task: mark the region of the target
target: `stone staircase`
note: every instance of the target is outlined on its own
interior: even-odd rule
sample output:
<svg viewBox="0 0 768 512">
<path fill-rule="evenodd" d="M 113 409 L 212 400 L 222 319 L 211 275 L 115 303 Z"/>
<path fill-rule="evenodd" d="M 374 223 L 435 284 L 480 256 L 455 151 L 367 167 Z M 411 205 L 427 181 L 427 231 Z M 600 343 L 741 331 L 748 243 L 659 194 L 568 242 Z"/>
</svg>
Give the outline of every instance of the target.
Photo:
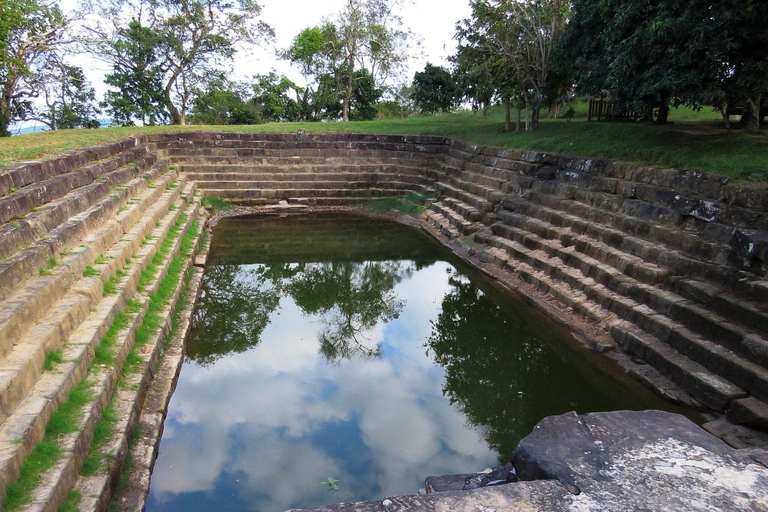
<svg viewBox="0 0 768 512">
<path fill-rule="evenodd" d="M 686 404 L 724 413 L 733 421 L 768 431 L 768 282 L 766 278 L 768 227 L 768 192 L 765 187 L 733 184 L 719 178 L 688 171 L 642 168 L 605 162 L 489 148 L 453 143 L 448 157 L 429 172 L 441 197 L 426 214 L 426 219 L 450 239 L 477 232 L 471 239 L 479 259 L 502 267 L 590 321 L 606 328 L 619 348 L 659 371 L 660 389 L 674 385 L 693 397 Z"/>
<path fill-rule="evenodd" d="M 600 349 L 620 349 L 655 369 L 658 389 L 676 388 L 687 393 L 686 404 L 726 414 L 731 421 L 768 431 L 768 193 L 766 187 L 734 184 L 702 174 L 475 146 L 438 137 L 331 134 L 317 135 L 184 133 L 147 135 L 99 148 L 81 149 L 48 161 L 20 163 L 0 171 L 0 498 L 3 510 L 57 510 L 63 504 L 75 510 L 106 510 L 139 424 L 153 432 L 136 467 L 151 470 L 171 383 L 154 399 L 149 391 L 156 371 L 173 376 L 181 359 L 186 325 L 177 310 L 192 311 L 202 270 L 192 265 L 204 232 L 205 214 L 199 203 L 206 195 L 249 205 L 273 205 L 283 201 L 314 205 L 341 205 L 424 191 L 435 193 L 422 219 L 456 244 L 470 248 L 480 260 L 509 272 L 611 334 L 613 344 Z M 172 367 L 159 366 L 172 338 Z"/>
<path fill-rule="evenodd" d="M 311 136 L 306 140 L 290 140 L 283 135 L 253 134 L 197 134 L 181 140 L 176 136 L 153 136 L 158 152 L 196 183 L 200 191 L 207 197 L 225 198 L 237 204 L 254 205 L 268 205 L 295 199 L 306 199 L 309 205 L 333 205 L 357 203 L 380 197 L 401 195 L 425 190 L 430 182 L 426 174 L 425 164 L 438 149 L 440 140 L 432 138 L 421 138 L 420 144 L 404 143 L 402 137 L 391 137 L 395 142 L 381 142 L 374 136 Z"/>
<path fill-rule="evenodd" d="M 140 404 L 163 345 L 151 341 L 168 331 L 158 319 L 172 309 L 179 295 L 204 222 L 194 182 L 170 167 L 150 143 L 136 139 L 50 161 L 16 165 L 0 175 L 2 185 L 0 243 L 3 259 L 0 268 L 0 491 L 4 510 L 54 510 L 79 493 L 74 489 L 95 437 L 128 443 L 133 429 L 116 429 L 104 418 L 122 389 L 129 386 L 136 405 Z M 106 472 L 123 461 L 105 458 L 91 464 L 91 471 Z"/>
</svg>

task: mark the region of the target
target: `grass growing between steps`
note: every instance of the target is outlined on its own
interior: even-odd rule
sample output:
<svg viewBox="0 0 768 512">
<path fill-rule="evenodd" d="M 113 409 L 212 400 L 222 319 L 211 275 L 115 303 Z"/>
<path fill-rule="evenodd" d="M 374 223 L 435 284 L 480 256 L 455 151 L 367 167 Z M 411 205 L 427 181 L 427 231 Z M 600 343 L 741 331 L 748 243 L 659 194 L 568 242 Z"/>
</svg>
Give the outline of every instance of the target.
<svg viewBox="0 0 768 512">
<path fill-rule="evenodd" d="M 84 406 L 93 399 L 91 390 L 92 386 L 87 374 L 70 392 L 67 398 L 50 417 L 47 423 L 44 437 L 22 463 L 18 480 L 8 485 L 2 511 L 7 512 L 14 512 L 30 501 L 34 490 L 39 484 L 42 475 L 62 457 L 61 441 L 65 435 L 77 431 Z M 130 315 L 138 312 L 140 308 L 138 301 L 128 301 L 127 308 L 116 316 L 100 343 L 96 348 L 94 359 L 88 369 L 89 375 L 95 364 L 108 366 L 114 363 L 113 349 L 120 332 L 127 328 Z M 163 243 L 155 255 L 162 251 L 167 257 L 175 240 L 179 235 L 181 227 L 188 217 L 182 215 L 170 230 Z M 185 259 L 187 253 L 183 252 L 173 262 Z M 191 229 L 184 238 L 181 245 L 183 250 Z M 186 243 L 188 253 L 195 238 Z M 198 222 L 196 219 L 193 224 L 196 232 Z M 172 274 L 170 268 L 166 278 Z M 150 310 L 153 305 L 150 298 Z M 142 327 L 148 322 L 146 318 Z"/>
<path fill-rule="evenodd" d="M 394 211 L 409 214 L 417 214 L 422 212 L 426 208 L 424 205 L 425 201 L 433 197 L 433 194 L 421 193 L 413 193 L 403 197 L 387 197 L 375 200 L 365 203 L 365 207 L 377 212 L 389 212 Z"/>
<path fill-rule="evenodd" d="M 78 427 L 78 422 L 81 417 L 83 408 L 92 398 L 91 384 L 84 378 L 76 387 L 71 390 L 67 398 L 52 415 L 46 425 L 44 438 L 25 459 L 20 469 L 20 475 L 17 481 L 8 485 L 5 500 L 3 504 L 3 511 L 10 512 L 16 511 L 31 500 L 32 491 L 39 485 L 41 475 L 56 464 L 62 455 L 60 440 L 65 435 L 76 431 Z"/>
<path fill-rule="evenodd" d="M 219 211 L 224 211 L 231 210 L 237 207 L 225 199 L 216 197 L 207 197 L 202 200 L 202 205 L 205 207 L 210 208 L 210 210 L 214 212 Z"/>
<path fill-rule="evenodd" d="M 178 288 L 191 251 L 199 232 L 199 222 L 195 218 L 181 242 L 179 255 L 174 258 L 169 267 L 167 274 L 159 284 L 157 293 L 150 297 L 149 306 L 143 320 L 142 324 L 136 332 L 134 346 L 129 353 L 123 366 L 123 378 L 120 385 L 124 385 L 124 377 L 139 370 L 145 361 L 139 353 L 141 348 L 146 345 L 157 332 L 161 325 L 163 311 L 170 303 Z M 113 394 L 110 404 L 97 425 L 89 451 L 80 473 L 83 476 L 92 476 L 105 468 L 104 462 L 111 455 L 100 451 L 114 439 L 115 433 L 114 429 L 118 421 L 115 411 L 116 394 Z M 188 302 L 187 294 L 191 278 L 191 274 L 183 284 L 178 301 L 171 318 L 171 328 L 166 337 L 165 346 L 178 330 L 180 315 Z"/>
<path fill-rule="evenodd" d="M 670 115 L 673 125 L 659 126 L 641 122 L 586 122 L 585 104 L 578 104 L 576 119 L 544 119 L 546 112 L 542 114 L 540 130 L 533 132 L 504 132 L 504 110 L 493 107 L 486 118 L 479 112 L 462 112 L 451 114 L 371 121 L 308 123 L 274 123 L 245 126 L 199 126 L 118 127 L 93 130 L 57 130 L 0 139 L 0 166 L 23 160 L 34 160 L 81 146 L 101 145 L 145 133 L 222 132 L 267 133 L 296 133 L 299 128 L 309 133 L 359 133 L 448 136 L 472 143 L 509 148 L 528 149 L 566 155 L 625 161 L 631 163 L 707 171 L 742 180 L 768 181 L 768 129 L 753 134 L 739 131 L 726 132 L 722 122 L 708 109 L 696 112 L 684 108 L 672 109 Z"/>
</svg>

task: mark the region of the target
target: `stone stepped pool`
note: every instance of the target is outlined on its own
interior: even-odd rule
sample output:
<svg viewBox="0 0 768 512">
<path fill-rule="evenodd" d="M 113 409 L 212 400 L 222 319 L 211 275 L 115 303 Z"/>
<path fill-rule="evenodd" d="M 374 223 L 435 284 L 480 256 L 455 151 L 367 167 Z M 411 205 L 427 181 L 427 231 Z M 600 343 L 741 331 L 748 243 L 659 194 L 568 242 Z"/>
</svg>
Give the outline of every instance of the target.
<svg viewBox="0 0 768 512">
<path fill-rule="evenodd" d="M 222 219 L 214 229 L 211 249 L 187 347 L 187 355 L 170 407 L 150 489 L 146 511 L 275 511 L 417 493 L 426 476 L 472 472 L 507 462 L 516 445 L 543 417 L 575 410 L 579 413 L 624 409 L 671 409 L 670 405 L 623 374 L 619 366 L 579 345 L 570 335 L 539 312 L 459 260 L 420 231 L 390 221 L 338 214 L 323 213 L 294 216 L 257 216 Z M 329 477 L 338 480 L 336 491 L 323 484 Z"/>
</svg>

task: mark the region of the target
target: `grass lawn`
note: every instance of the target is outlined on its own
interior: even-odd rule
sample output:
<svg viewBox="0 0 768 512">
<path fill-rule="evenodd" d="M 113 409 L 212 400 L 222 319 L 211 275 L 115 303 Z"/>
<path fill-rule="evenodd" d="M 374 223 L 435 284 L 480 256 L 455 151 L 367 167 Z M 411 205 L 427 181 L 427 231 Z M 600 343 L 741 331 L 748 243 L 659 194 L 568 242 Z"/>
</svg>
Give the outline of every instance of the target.
<svg viewBox="0 0 768 512">
<path fill-rule="evenodd" d="M 573 120 L 543 120 L 537 132 L 504 132 L 503 113 L 499 108 L 491 109 L 488 119 L 475 112 L 362 122 L 276 123 L 248 126 L 176 126 L 109 128 L 92 130 L 66 130 L 55 132 L 43 132 L 0 139 L 0 166 L 17 161 L 39 159 L 77 147 L 99 145 L 144 133 L 160 133 L 192 131 L 284 132 L 289 134 L 303 128 L 308 132 L 340 132 L 398 134 L 423 134 L 451 136 L 473 143 L 512 148 L 532 149 L 566 155 L 601 158 L 668 167 L 703 170 L 745 181 L 768 182 L 768 129 L 754 135 L 736 131 L 729 133 L 724 130 L 718 114 L 706 108 L 697 113 L 685 108 L 671 110 L 670 119 L 674 124 L 667 126 L 658 126 L 636 122 L 586 122 L 586 103 L 576 105 L 576 114 Z"/>
</svg>

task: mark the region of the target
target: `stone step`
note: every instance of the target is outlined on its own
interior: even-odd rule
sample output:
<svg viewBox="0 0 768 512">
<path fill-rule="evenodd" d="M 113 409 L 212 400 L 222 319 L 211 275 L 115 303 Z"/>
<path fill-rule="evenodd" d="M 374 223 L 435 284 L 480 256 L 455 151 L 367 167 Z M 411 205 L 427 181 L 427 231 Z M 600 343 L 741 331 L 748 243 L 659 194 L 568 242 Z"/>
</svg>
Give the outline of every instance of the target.
<svg viewBox="0 0 768 512">
<path fill-rule="evenodd" d="M 72 250 L 91 232 L 106 224 L 113 218 L 121 219 L 122 223 L 128 225 L 140 217 L 141 213 L 132 203 L 137 199 L 143 203 L 145 209 L 151 201 L 147 202 L 148 196 L 153 202 L 163 189 L 175 179 L 176 173 L 172 171 L 158 178 L 164 171 L 162 164 L 152 168 L 141 177 L 134 179 L 124 189 L 119 189 L 81 213 L 72 217 L 30 245 L 13 255 L 0 265 L 0 302 L 7 300 L 11 293 L 26 281 L 37 276 L 41 268 L 45 269 L 52 257 L 66 261 L 68 252 Z M 150 190 L 147 194 L 147 188 L 155 186 L 162 190 Z"/>
<path fill-rule="evenodd" d="M 731 250 L 727 245 L 714 243 L 704 239 L 694 232 L 689 232 L 678 226 L 660 224 L 657 217 L 647 215 L 641 207 L 631 209 L 625 201 L 620 211 L 612 212 L 602 208 L 597 208 L 574 199 L 567 199 L 545 193 L 531 192 L 525 197 L 531 202 L 575 216 L 583 221 L 591 222 L 606 226 L 610 226 L 630 235 L 637 236 L 645 240 L 666 246 L 690 257 L 720 265 L 727 265 Z"/>
<path fill-rule="evenodd" d="M 474 207 L 454 198 L 448 197 L 444 197 L 442 200 L 443 204 L 447 205 L 455 212 L 467 219 L 473 222 L 481 222 L 486 215 L 486 212 L 483 212 Z"/>
<path fill-rule="evenodd" d="M 123 364 L 134 343 L 135 332 L 142 322 L 151 296 L 155 294 L 173 258 L 179 254 L 183 237 L 196 217 L 197 204 L 192 204 L 186 211 L 188 217 L 173 244 L 172 249 L 160 266 L 161 270 L 138 301 L 141 305 L 133 317 L 132 325 L 121 332 L 114 346 L 114 364 L 99 367 L 89 372 L 86 378 L 93 383 L 92 398 L 84 408 L 84 413 L 77 430 L 61 439 L 62 457 L 53 467 L 41 475 L 37 488 L 32 493 L 31 501 L 20 509 L 26 512 L 55 510 L 66 500 L 69 489 L 75 484 L 79 471 L 88 452 L 95 428 L 105 408 L 117 390 L 117 383 L 123 375 Z M 137 355 L 142 360 L 137 371 L 126 375 L 126 387 L 136 404 L 141 404 L 163 349 L 163 340 L 170 327 L 172 312 L 175 307 L 194 258 L 189 258 L 169 302 L 160 313 L 160 325 Z M 130 436 L 130 430 L 122 435 Z"/>
<path fill-rule="evenodd" d="M 470 193 L 476 196 L 482 197 L 494 205 L 496 205 L 504 199 L 505 195 L 501 190 L 461 179 L 456 177 L 449 177 L 448 181 L 452 186 Z"/>
<path fill-rule="evenodd" d="M 104 161 L 100 161 L 89 164 L 74 172 L 63 173 L 42 181 L 33 182 L 15 191 L 11 191 L 4 196 L 0 198 L 0 225 L 14 218 L 23 217 L 36 208 L 61 197 L 73 190 L 90 184 L 105 174 L 118 169 L 146 154 L 146 148 L 137 148 Z M 156 158 L 153 154 L 150 158 Z"/>
<path fill-rule="evenodd" d="M 367 160 L 351 164 L 342 164 L 329 162 L 327 158 L 312 164 L 290 163 L 279 165 L 250 160 L 242 163 L 195 164 L 191 163 L 180 163 L 176 166 L 182 172 L 204 174 L 226 174 L 230 173 L 250 175 L 256 174 L 261 175 L 269 174 L 281 176 L 287 174 L 301 174 L 306 173 L 354 175 L 361 173 L 385 173 L 397 175 L 405 175 L 426 176 L 426 170 L 420 162 L 413 165 L 397 164 L 390 162 L 379 162 Z"/>
<path fill-rule="evenodd" d="M 289 162 L 292 158 L 297 163 L 319 162 L 323 160 L 338 158 L 359 160 L 364 159 L 417 161 L 423 162 L 424 154 L 408 151 L 394 151 L 378 149 L 340 149 L 330 150 L 308 149 L 289 150 L 256 148 L 224 148 L 212 147 L 208 148 L 186 147 L 184 148 L 173 148 L 158 150 L 161 156 L 180 161 L 185 161 L 191 158 L 204 157 L 219 157 L 275 160 L 279 162 Z"/>
<path fill-rule="evenodd" d="M 492 190 L 500 191 L 505 194 L 509 192 L 509 179 L 505 178 L 497 177 L 473 171 L 462 171 L 456 175 L 457 178 L 465 182 L 472 183 L 486 187 Z"/>
<path fill-rule="evenodd" d="M 466 219 L 461 215 L 452 209 L 450 205 L 444 204 L 440 202 L 433 202 L 430 206 L 431 210 L 441 215 L 452 225 L 457 229 L 462 236 L 466 236 L 475 233 L 480 229 L 481 225 Z"/>
<path fill-rule="evenodd" d="M 108 202 L 107 198 L 117 189 L 118 193 L 116 199 L 122 200 L 135 193 L 139 176 L 156 176 L 158 168 L 152 158 L 146 157 L 142 161 L 153 161 L 153 167 L 135 166 L 123 168 L 104 175 L 93 183 L 71 191 L 63 197 L 53 201 L 17 220 L 4 224 L 0 229 L 0 261 L 6 260 L 16 253 L 37 241 L 59 226 L 97 204 Z"/>
<path fill-rule="evenodd" d="M 690 301 L 670 291 L 659 289 L 651 283 L 642 283 L 625 274 L 607 271 L 598 265 L 588 265 L 589 261 L 582 258 L 573 259 L 567 250 L 558 250 L 550 244 L 511 226 L 492 226 L 492 232 L 514 241 L 519 245 L 509 247 L 510 254 L 547 273 L 586 294 L 594 301 L 621 318 L 630 320 L 660 337 L 658 323 L 674 322 L 674 327 L 668 328 L 667 337 L 674 330 L 677 336 L 685 336 L 685 343 L 696 344 L 701 336 L 717 341 L 718 345 L 738 353 L 737 357 L 747 359 L 768 368 L 768 341 L 757 333 L 741 328 L 715 312 Z M 548 259 L 536 257 L 537 250 L 545 253 Z M 572 267 L 575 271 L 568 271 L 562 264 Z M 738 384 L 746 386 L 739 379 Z M 551 258 L 556 258 L 554 265 Z"/>
<path fill-rule="evenodd" d="M 208 166 L 226 168 L 239 166 L 256 169 L 261 168 L 278 172 L 285 168 L 293 168 L 297 169 L 308 168 L 324 169 L 329 168 L 347 168 L 351 169 L 361 167 L 387 168 L 391 167 L 409 169 L 424 169 L 428 168 L 428 162 L 421 158 L 416 159 L 393 156 L 389 158 L 383 158 L 376 156 L 361 157 L 353 154 L 342 156 L 309 157 L 269 156 L 253 156 L 219 155 L 214 154 L 210 155 L 163 155 L 169 162 L 180 167 L 185 166 L 189 167 Z"/>
<path fill-rule="evenodd" d="M 681 278 L 673 281 L 672 288 L 675 292 L 689 299 L 693 300 L 742 324 L 756 330 L 764 335 L 768 336 L 768 302 L 764 300 L 760 302 L 751 301 L 735 296 L 727 291 L 722 287 L 713 284 L 692 279 Z M 768 291 L 768 280 L 764 286 Z"/>
<path fill-rule="evenodd" d="M 364 182 L 368 183 L 387 182 L 397 182 L 422 184 L 431 183 L 426 177 L 419 175 L 377 172 L 341 173 L 261 173 L 247 174 L 234 172 L 230 173 L 184 172 L 189 179 L 195 181 L 233 181 L 248 182 L 248 181 L 289 183 L 298 182 Z M 281 187 L 269 187 L 273 188 L 283 188 Z"/>
<path fill-rule="evenodd" d="M 399 189 L 384 189 L 380 188 L 358 189 L 282 189 L 278 190 L 253 188 L 249 189 L 205 189 L 200 191 L 207 197 L 214 197 L 240 199 L 260 199 L 267 203 L 294 197 L 312 197 L 323 198 L 340 197 L 344 198 L 367 197 L 380 197 L 398 195 L 402 195 L 405 190 Z"/>
<path fill-rule="evenodd" d="M 97 451 L 104 462 L 103 467 L 94 474 L 87 476 L 80 475 L 75 486 L 81 497 L 78 510 L 82 512 L 102 512 L 106 510 L 116 488 L 118 477 L 124 465 L 135 432 L 145 425 L 156 425 L 163 422 L 184 355 L 184 342 L 203 275 L 203 269 L 193 267 L 186 292 L 184 310 L 180 312 L 180 322 L 172 339 L 165 341 L 161 359 L 154 365 L 150 355 L 141 354 L 142 359 L 141 366 L 135 373 L 126 376 L 127 389 L 118 388 L 113 397 L 114 408 L 118 419 L 112 430 L 114 435 Z M 152 436 L 153 446 L 148 446 L 151 456 L 146 458 L 134 452 L 134 462 L 150 468 L 154 461 L 160 439 L 151 428 L 152 435 L 139 430 L 144 437 L 138 442 L 144 447 L 147 443 L 146 438 Z M 150 376 L 152 379 L 144 400 L 141 393 L 136 393 L 131 389 L 140 389 Z M 161 329 L 149 345 L 153 348 L 161 346 Z M 178 312 L 181 305 L 180 298 L 174 309 Z M 202 246 L 198 252 L 206 252 Z"/>
<path fill-rule="evenodd" d="M 533 254 L 531 258 L 519 257 L 516 253 L 520 252 L 525 253 L 530 252 L 519 244 L 510 240 L 494 236 L 482 231 L 475 235 L 475 241 L 487 245 L 488 248 L 479 253 L 479 260 L 497 265 L 501 268 L 510 271 L 527 283 L 533 286 L 543 293 L 551 295 L 556 301 L 597 325 L 605 325 L 617 317 L 598 303 L 593 301 L 582 291 L 574 289 L 554 276 L 550 276 L 552 268 L 557 268 L 557 258 L 546 265 L 541 265 L 546 259 L 546 255 L 540 254 Z M 599 353 L 615 349 L 614 343 L 599 339 L 589 339 L 588 341 Z"/>
<path fill-rule="evenodd" d="M 146 236 L 151 234 L 154 239 L 163 240 L 184 209 L 184 200 L 174 198 L 156 212 L 148 212 L 146 220 L 126 235 L 126 242 L 119 242 L 105 255 L 112 260 L 93 267 L 101 274 L 97 277 L 84 277 L 72 287 L 70 292 L 55 304 L 48 315 L 43 318 L 20 338 L 0 363 L 0 420 L 9 417 L 43 372 L 46 352 L 59 350 L 66 339 L 89 340 L 86 344 L 92 347 L 106 331 L 103 320 L 113 318 L 125 307 L 125 302 L 134 295 L 141 272 L 145 269 L 159 246 L 146 244 L 150 248 L 145 251 L 141 249 Z M 104 284 L 114 276 L 125 284 L 122 294 L 104 294 Z M 128 258 L 132 260 L 127 271 L 125 263 Z M 171 203 L 176 210 L 168 212 L 168 207 Z M 155 225 L 158 218 L 162 218 L 159 227 Z M 133 254 L 139 255 L 134 262 Z M 121 277 L 117 271 L 126 274 Z"/>
<path fill-rule="evenodd" d="M 648 263 L 641 258 L 624 252 L 609 245 L 585 235 L 576 235 L 568 228 L 559 228 L 538 219 L 529 217 L 525 215 L 502 210 L 497 214 L 503 223 L 514 229 L 508 233 L 520 238 L 519 242 L 527 246 L 536 248 L 547 246 L 565 261 L 564 253 L 573 249 L 579 253 L 611 266 L 620 272 L 639 281 L 653 285 L 665 282 L 669 276 L 669 271 L 652 263 Z"/>
<path fill-rule="evenodd" d="M 641 358 L 660 371 L 702 403 L 715 410 L 724 411 L 732 401 L 746 397 L 747 393 L 742 389 L 678 352 L 675 349 L 627 321 L 616 321 L 611 327 L 611 334 L 618 344 L 626 351 Z"/>
<path fill-rule="evenodd" d="M 362 190 L 374 188 L 386 190 L 413 190 L 419 183 L 393 180 L 378 180 L 373 183 L 365 180 L 345 181 L 324 181 L 319 179 L 310 181 L 264 181 L 251 179 L 240 181 L 216 180 L 195 180 L 201 190 L 211 189 L 228 190 L 252 189 L 275 190 L 277 195 L 278 191 L 289 190 Z"/>
<path fill-rule="evenodd" d="M 470 205 L 483 212 L 489 212 L 493 210 L 493 206 L 491 202 L 484 198 L 458 188 L 444 182 L 438 182 L 434 184 L 437 191 L 442 195 L 454 198 Z"/>
<path fill-rule="evenodd" d="M 99 255 L 103 255 L 131 230 L 140 229 L 149 229 L 149 224 L 160 219 L 167 208 L 178 196 L 186 178 L 175 179 L 175 173 L 171 172 L 159 179 L 157 188 L 149 189 L 143 194 L 135 199 L 129 208 L 90 232 L 85 238 L 76 238 L 84 243 L 63 257 L 60 264 L 48 275 L 41 275 L 14 289 L 13 294 L 4 303 L 0 303 L 0 353 L 4 355 L 15 341 L 33 324 L 39 321 L 54 303 L 61 298 L 74 283 L 80 280 L 86 267 L 93 264 Z M 152 221 L 147 221 L 149 214 L 154 217 Z M 141 223 L 142 218 L 147 222 Z"/>
<path fill-rule="evenodd" d="M 509 196 L 502 203 L 502 208 L 536 218 L 557 227 L 565 227 L 577 234 L 585 234 L 604 243 L 667 269 L 673 274 L 703 279 L 749 297 L 759 293 L 759 278 L 751 274 L 704 260 L 696 259 L 670 246 L 682 244 L 672 242 L 673 239 L 688 236 L 683 231 L 665 229 L 663 233 L 652 234 L 657 226 L 621 215 L 612 216 L 604 226 L 599 219 L 584 218 L 515 196 Z M 693 246 L 687 244 L 689 249 Z"/>
<path fill-rule="evenodd" d="M 106 146 L 91 148 L 71 153 L 62 157 L 33 162 L 19 162 L 4 169 L 0 168 L 0 197 L 7 195 L 14 190 L 19 190 L 28 185 L 44 181 L 61 174 L 71 172 L 88 165 L 99 160 L 105 160 L 141 146 L 146 146 L 149 152 L 153 149 L 153 144 L 146 144 L 145 137 L 137 137 L 116 142 Z"/>
<path fill-rule="evenodd" d="M 431 210 L 426 210 L 424 213 L 427 222 L 431 224 L 440 230 L 440 232 L 450 240 L 461 237 L 461 235 L 458 229 L 452 225 L 448 219 L 438 212 Z"/>
<path fill-rule="evenodd" d="M 198 205 L 194 203 L 184 208 L 180 208 L 160 224 L 167 231 L 173 224 L 168 222 L 184 211 L 187 215 L 167 257 L 156 266 L 160 269 L 139 300 L 140 305 L 129 321 L 127 328 L 119 332 L 113 351 L 115 364 L 97 367 L 97 371 L 85 372 L 89 364 L 83 362 L 93 358 L 94 343 L 99 344 L 100 336 L 92 336 L 86 339 L 72 339 L 65 345 L 64 354 L 71 357 L 80 356 L 73 361 L 66 360 L 57 366 L 66 365 L 56 371 L 46 372 L 38 382 L 39 389 L 33 390 L 17 410 L 0 428 L 0 442 L 4 447 L 0 464 L 0 483 L 3 497 L 6 486 L 17 478 L 19 469 L 25 457 L 43 437 L 45 422 L 67 395 L 72 386 L 79 381 L 74 374 L 86 375 L 95 382 L 92 399 L 86 407 L 84 417 L 77 432 L 67 436 L 60 442 L 65 456 L 50 470 L 42 475 L 41 484 L 34 493 L 30 511 L 42 508 L 54 510 L 66 496 L 66 489 L 74 480 L 90 443 L 90 437 L 104 407 L 107 403 L 120 374 L 122 364 L 131 348 L 135 332 L 141 323 L 141 318 L 149 303 L 149 295 L 156 293 L 158 284 L 162 280 L 173 257 L 178 253 L 183 236 L 194 220 Z M 148 263 L 165 238 L 159 238 L 145 246 L 141 260 Z M 105 316 L 100 319 L 104 333 L 115 317 Z"/>
</svg>

